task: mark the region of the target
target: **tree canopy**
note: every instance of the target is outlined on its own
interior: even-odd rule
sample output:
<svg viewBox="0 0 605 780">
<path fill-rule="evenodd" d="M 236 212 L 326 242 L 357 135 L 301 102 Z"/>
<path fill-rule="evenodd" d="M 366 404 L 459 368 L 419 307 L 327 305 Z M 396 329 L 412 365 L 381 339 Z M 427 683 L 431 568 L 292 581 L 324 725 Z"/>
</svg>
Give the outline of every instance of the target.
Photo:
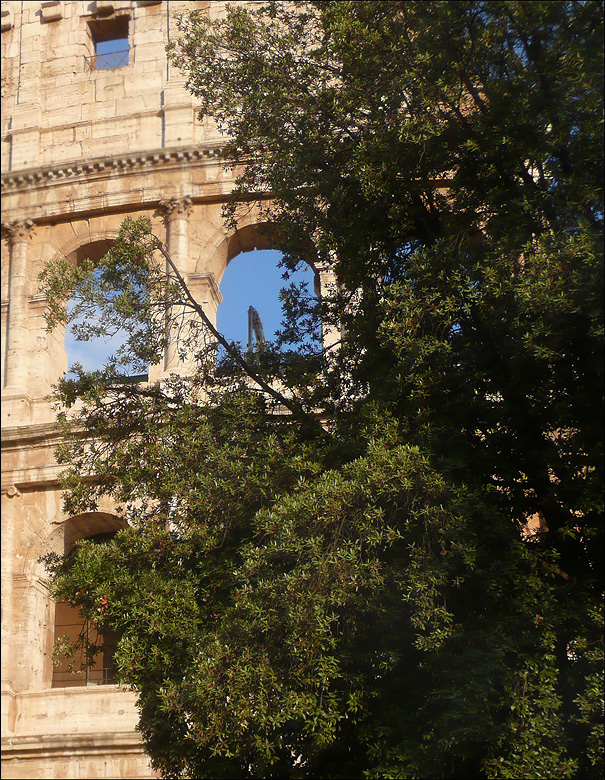
<svg viewBox="0 0 605 780">
<path fill-rule="evenodd" d="M 170 57 L 188 76 L 187 86 L 224 135 L 223 158 L 239 175 L 225 219 L 236 224 L 241 206 L 257 202 L 289 269 L 305 261 L 338 280 L 318 302 L 295 288 L 283 293 L 284 324 L 278 339 L 248 354 L 220 337 L 186 287 L 147 222 L 129 220 L 99 268 L 55 263 L 42 276 L 51 304 L 49 327 L 95 305 L 104 312 L 103 326 L 82 327 L 83 339 L 99 328 L 127 327 L 123 362 L 158 362 L 166 343 L 165 317 L 186 306 L 191 327 L 181 349 L 195 353 L 195 372 L 151 386 L 124 384 L 119 363 L 59 383 L 67 509 L 88 510 L 102 493 L 113 497 L 129 526 L 103 544 L 82 541 L 68 557 L 47 556 L 52 592 L 80 607 L 84 615 L 121 633 L 116 656 L 122 681 L 139 690 L 140 730 L 154 765 L 164 777 L 481 778 L 601 777 L 603 769 L 603 561 L 602 65 L 603 8 L 601 2 L 340 2 L 237 4 L 218 20 L 195 10 L 184 18 Z M 320 325 L 340 335 L 328 350 L 309 337 Z M 81 308 L 65 310 L 74 294 Z"/>
</svg>

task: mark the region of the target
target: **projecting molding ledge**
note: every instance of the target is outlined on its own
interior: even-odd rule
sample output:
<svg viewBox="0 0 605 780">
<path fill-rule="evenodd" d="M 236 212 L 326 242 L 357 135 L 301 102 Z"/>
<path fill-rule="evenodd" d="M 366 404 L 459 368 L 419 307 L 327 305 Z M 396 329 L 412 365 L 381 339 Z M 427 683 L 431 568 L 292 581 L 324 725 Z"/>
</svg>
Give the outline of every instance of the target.
<svg viewBox="0 0 605 780">
<path fill-rule="evenodd" d="M 59 165 L 31 168 L 3 174 L 0 181 L 1 192 L 7 192 L 26 190 L 36 185 L 43 186 L 76 178 L 82 175 L 88 176 L 92 174 L 135 169 L 152 169 L 159 167 L 200 160 L 218 159 L 220 155 L 220 147 L 213 146 L 207 147 L 196 146 L 177 149 L 163 149 L 142 153 L 115 155 L 91 159 L 84 162 L 66 163 Z"/>
<path fill-rule="evenodd" d="M 123 753 L 130 752 L 140 753 L 141 747 L 141 739 L 139 734 L 135 732 L 125 732 L 121 733 L 97 734 L 76 734 L 8 737 L 2 739 L 2 754 L 15 760 L 31 758 L 35 752 L 35 757 L 59 753 L 63 755 L 96 754 L 104 754 L 109 747 L 114 755 L 118 751 Z"/>
</svg>

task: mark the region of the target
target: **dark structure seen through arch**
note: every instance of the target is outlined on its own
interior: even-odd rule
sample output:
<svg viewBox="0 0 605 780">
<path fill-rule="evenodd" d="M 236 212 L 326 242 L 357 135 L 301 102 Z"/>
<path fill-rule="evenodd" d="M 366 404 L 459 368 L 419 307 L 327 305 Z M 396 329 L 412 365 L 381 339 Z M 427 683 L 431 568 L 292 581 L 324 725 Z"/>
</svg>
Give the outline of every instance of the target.
<svg viewBox="0 0 605 780">
<path fill-rule="evenodd" d="M 117 682 L 117 676 L 114 655 L 118 637 L 114 631 L 106 631 L 101 634 L 92 621 L 81 616 L 78 608 L 71 606 L 68 602 L 61 600 L 55 604 L 54 640 L 65 638 L 71 643 L 79 643 L 76 651 L 59 659 L 53 668 L 52 687 L 57 688 L 113 684 Z M 96 543 L 102 543 L 113 537 L 115 530 L 96 534 L 87 538 Z M 87 654 L 92 645 L 102 645 L 102 650 L 95 656 L 94 663 L 89 667 L 86 663 Z"/>
</svg>

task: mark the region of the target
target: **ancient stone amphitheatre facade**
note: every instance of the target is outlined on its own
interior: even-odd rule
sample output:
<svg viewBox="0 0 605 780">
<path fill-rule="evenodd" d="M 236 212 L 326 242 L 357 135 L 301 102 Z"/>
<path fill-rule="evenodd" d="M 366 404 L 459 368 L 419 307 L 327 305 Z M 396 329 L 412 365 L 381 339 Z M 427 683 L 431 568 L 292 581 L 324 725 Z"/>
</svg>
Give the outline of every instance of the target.
<svg viewBox="0 0 605 780">
<path fill-rule="evenodd" d="M 14 0 L 2 4 L 2 424 L 2 778 L 152 777 L 137 734 L 135 696 L 114 686 L 111 658 L 105 658 L 89 673 L 75 677 L 51 662 L 54 637 L 77 630 L 77 616 L 49 598 L 39 557 L 49 550 L 68 551 L 77 539 L 115 530 L 119 525 L 109 505 L 98 512 L 72 518 L 63 513 L 53 453 L 57 438 L 47 393 L 68 365 L 62 332 L 45 333 L 45 301 L 38 291 L 36 277 L 46 261 L 63 255 L 76 262 L 86 257 L 101 258 L 126 216 L 149 215 L 159 236 L 165 240 L 195 294 L 213 319 L 221 299 L 219 289 L 222 274 L 231 257 L 262 242 L 252 220 L 230 235 L 223 227 L 220 208 L 231 187 L 215 155 L 219 139 L 211 123 L 200 122 L 181 74 L 167 62 L 164 47 L 176 34 L 176 15 L 195 7 L 213 15 L 224 14 L 224 2 L 138 0 L 41 2 Z M 155 368 L 155 377 L 180 368 L 169 353 L 163 365 Z"/>
</svg>

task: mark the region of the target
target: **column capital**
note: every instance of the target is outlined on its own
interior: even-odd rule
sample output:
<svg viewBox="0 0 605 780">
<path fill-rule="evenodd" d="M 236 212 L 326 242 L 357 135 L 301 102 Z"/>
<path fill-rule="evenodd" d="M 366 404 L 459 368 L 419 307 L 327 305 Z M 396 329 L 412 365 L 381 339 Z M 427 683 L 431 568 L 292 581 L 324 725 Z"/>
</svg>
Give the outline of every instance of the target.
<svg viewBox="0 0 605 780">
<path fill-rule="evenodd" d="M 27 241 L 33 237 L 35 230 L 35 223 L 31 220 L 22 220 L 2 223 L 2 233 L 3 235 L 11 245 L 20 241 Z"/>
<path fill-rule="evenodd" d="M 178 216 L 187 216 L 191 213 L 192 205 L 192 200 L 190 196 L 184 196 L 179 198 L 174 197 L 167 200 L 160 201 L 159 205 L 168 219 Z"/>
</svg>

